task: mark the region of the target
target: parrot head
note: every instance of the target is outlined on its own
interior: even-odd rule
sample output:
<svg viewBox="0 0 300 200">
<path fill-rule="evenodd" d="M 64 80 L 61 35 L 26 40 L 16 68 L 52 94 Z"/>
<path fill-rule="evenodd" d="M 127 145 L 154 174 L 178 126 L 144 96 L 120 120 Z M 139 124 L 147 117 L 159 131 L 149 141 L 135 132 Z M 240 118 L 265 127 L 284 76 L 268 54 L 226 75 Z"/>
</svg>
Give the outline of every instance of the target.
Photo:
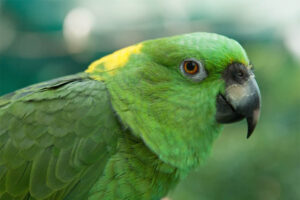
<svg viewBox="0 0 300 200">
<path fill-rule="evenodd" d="M 87 72 L 94 78 L 105 82 L 111 97 L 113 107 L 124 126 L 131 130 L 133 134 L 142 139 L 145 144 L 162 160 L 181 169 L 190 169 L 200 164 L 209 152 L 213 142 L 222 129 L 222 124 L 234 122 L 244 119 L 248 122 L 248 138 L 254 130 L 260 114 L 260 94 L 250 62 L 245 51 L 239 43 L 234 40 L 217 34 L 207 33 L 192 33 L 182 35 L 146 41 L 123 49 L 92 63 Z"/>
</svg>

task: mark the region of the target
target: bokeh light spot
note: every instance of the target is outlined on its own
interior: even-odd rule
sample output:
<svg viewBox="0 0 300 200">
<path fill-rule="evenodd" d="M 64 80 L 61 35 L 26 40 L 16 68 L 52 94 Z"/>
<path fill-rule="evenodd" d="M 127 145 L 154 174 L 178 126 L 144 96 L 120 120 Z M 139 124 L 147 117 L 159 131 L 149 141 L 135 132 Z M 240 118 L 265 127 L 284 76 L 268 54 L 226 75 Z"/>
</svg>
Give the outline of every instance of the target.
<svg viewBox="0 0 300 200">
<path fill-rule="evenodd" d="M 87 45 L 88 39 L 92 30 L 94 26 L 94 16 L 91 11 L 85 8 L 75 8 L 68 13 L 64 21 L 63 32 L 64 36 L 69 48 L 70 52 L 74 53 L 82 51 Z"/>
</svg>

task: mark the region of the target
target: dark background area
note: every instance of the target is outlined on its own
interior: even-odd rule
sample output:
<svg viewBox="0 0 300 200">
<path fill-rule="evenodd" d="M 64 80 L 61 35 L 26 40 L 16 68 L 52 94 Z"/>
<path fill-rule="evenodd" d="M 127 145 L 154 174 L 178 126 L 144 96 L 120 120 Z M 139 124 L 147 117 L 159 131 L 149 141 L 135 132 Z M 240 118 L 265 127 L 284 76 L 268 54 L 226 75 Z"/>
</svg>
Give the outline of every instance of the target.
<svg viewBox="0 0 300 200">
<path fill-rule="evenodd" d="M 262 93 L 262 113 L 260 122 L 253 136 L 246 141 L 246 126 L 244 122 L 226 126 L 215 144 L 210 157 L 199 169 L 193 172 L 169 195 L 172 200 L 287 200 L 300 200 L 300 53 L 300 3 L 294 0 L 280 1 L 250 1 L 224 0 L 198 1 L 194 0 L 144 1 L 133 0 L 129 1 L 114 0 L 110 1 L 85 0 L 67 0 L 63 1 L 53 0 L 0 0 L 0 96 L 28 85 L 85 70 L 92 61 L 120 48 L 143 40 L 196 31 L 216 32 L 238 40 L 245 48 L 255 68 L 256 77 Z"/>
</svg>

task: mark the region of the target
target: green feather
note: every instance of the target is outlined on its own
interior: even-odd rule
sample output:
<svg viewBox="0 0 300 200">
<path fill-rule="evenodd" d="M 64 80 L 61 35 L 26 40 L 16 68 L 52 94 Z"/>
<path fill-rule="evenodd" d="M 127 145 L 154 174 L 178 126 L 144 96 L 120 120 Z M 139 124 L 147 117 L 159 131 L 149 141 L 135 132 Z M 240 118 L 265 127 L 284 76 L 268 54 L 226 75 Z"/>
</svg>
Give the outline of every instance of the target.
<svg viewBox="0 0 300 200">
<path fill-rule="evenodd" d="M 0 98 L 0 200 L 81 200 L 85 199 L 94 200 L 127 200 L 155 200 L 163 197 L 191 170 L 203 162 L 209 153 L 213 143 L 222 128 L 215 120 L 216 106 L 216 96 L 224 91 L 225 83 L 221 78 L 223 70 L 231 63 L 238 62 L 248 66 L 249 61 L 244 50 L 236 41 L 216 34 L 202 33 L 194 33 L 178 36 L 147 41 L 116 52 L 93 63 L 86 72 L 64 77 L 25 88 Z M 203 64 L 208 75 L 205 79 L 199 82 L 193 81 L 182 74 L 179 68 L 181 62 L 188 58 L 200 60 Z"/>
<path fill-rule="evenodd" d="M 24 195 L 28 192 L 28 188 L 27 185 L 29 184 L 29 180 L 30 174 L 31 164 L 28 162 L 27 162 L 23 164 L 23 165 L 16 169 L 11 169 L 7 172 L 6 179 L 6 189 L 8 193 L 13 194 L 17 196 Z"/>
<path fill-rule="evenodd" d="M 107 97 L 107 92 L 103 83 L 90 79 L 86 74 L 79 74 L 39 84 L 17 91 L 0 99 L 0 120 L 1 124 L 0 135 L 1 139 L 0 146 L 0 199 L 10 199 L 14 196 L 18 199 L 53 199 L 58 200 L 66 198 L 70 191 L 75 191 L 79 185 L 82 199 L 86 199 L 90 189 L 99 177 L 109 157 L 116 149 L 116 135 L 120 129 Z M 75 141 L 84 141 L 81 146 Z M 82 185 L 81 180 L 87 183 Z"/>
<path fill-rule="evenodd" d="M 53 191 L 48 187 L 46 183 L 47 179 L 47 172 L 51 157 L 52 151 L 50 147 L 39 154 L 33 162 L 30 177 L 29 189 L 32 196 L 38 199 L 42 199 L 48 197 Z"/>
</svg>

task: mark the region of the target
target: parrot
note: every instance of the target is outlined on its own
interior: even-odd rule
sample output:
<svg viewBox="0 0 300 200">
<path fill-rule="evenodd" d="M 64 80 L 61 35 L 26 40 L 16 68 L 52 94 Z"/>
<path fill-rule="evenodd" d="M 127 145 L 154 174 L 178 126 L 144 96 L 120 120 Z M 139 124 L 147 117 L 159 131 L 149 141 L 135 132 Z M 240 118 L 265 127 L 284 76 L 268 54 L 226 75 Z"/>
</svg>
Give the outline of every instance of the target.
<svg viewBox="0 0 300 200">
<path fill-rule="evenodd" d="M 245 119 L 248 127 L 247 138 L 252 134 L 259 120 L 261 104 L 261 94 L 254 73 L 254 69 L 243 47 L 235 40 L 217 33 L 195 32 L 144 41 L 116 51 L 93 62 L 83 72 L 32 85 L 0 97 L 0 200 L 158 200 L 164 197 L 192 170 L 196 168 L 206 160 L 216 139 L 223 129 L 224 124 L 236 122 Z"/>
</svg>

